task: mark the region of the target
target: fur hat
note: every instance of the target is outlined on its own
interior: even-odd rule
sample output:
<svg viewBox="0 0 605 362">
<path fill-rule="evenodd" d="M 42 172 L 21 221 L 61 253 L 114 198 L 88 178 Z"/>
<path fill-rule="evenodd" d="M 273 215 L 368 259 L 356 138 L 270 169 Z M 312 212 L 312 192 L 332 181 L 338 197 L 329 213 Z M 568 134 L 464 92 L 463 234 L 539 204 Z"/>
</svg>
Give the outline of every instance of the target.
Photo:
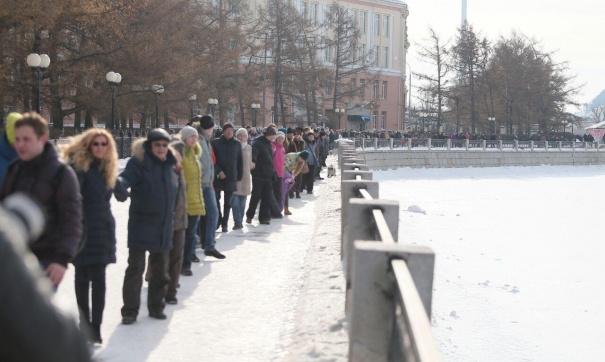
<svg viewBox="0 0 605 362">
<path fill-rule="evenodd" d="M 264 131 L 264 135 L 267 136 L 276 135 L 277 133 L 275 129 L 276 128 L 271 127 L 269 127 Z"/>
<path fill-rule="evenodd" d="M 209 129 L 214 127 L 215 123 L 213 117 L 210 115 L 205 115 L 201 117 L 200 122 L 200 127 L 205 130 L 205 129 Z"/>
<path fill-rule="evenodd" d="M 299 157 L 303 158 L 304 160 L 308 160 L 307 159 L 309 156 L 310 155 L 308 151 L 306 150 L 304 150 L 299 153 Z"/>
<path fill-rule="evenodd" d="M 236 131 L 235 135 L 236 137 L 242 134 L 243 134 L 247 137 L 248 137 L 248 133 L 246 129 L 244 128 L 240 128 Z"/>
<path fill-rule="evenodd" d="M 196 129 L 190 126 L 186 126 L 181 129 L 181 137 L 183 141 L 190 137 L 190 136 L 195 135 L 197 139 L 198 135 L 198 133 Z"/>
<path fill-rule="evenodd" d="M 155 128 L 155 129 L 150 130 L 147 135 L 147 140 L 151 142 L 159 140 L 165 140 L 170 143 L 171 139 L 171 138 L 169 134 L 163 129 L 159 128 Z"/>
</svg>

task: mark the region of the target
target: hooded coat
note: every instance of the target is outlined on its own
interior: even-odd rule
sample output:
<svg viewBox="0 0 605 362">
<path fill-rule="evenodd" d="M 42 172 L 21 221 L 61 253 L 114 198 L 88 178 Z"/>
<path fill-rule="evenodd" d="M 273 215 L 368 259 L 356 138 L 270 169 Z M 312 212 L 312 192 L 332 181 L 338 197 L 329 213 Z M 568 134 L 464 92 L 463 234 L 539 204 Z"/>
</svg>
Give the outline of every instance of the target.
<svg viewBox="0 0 605 362">
<path fill-rule="evenodd" d="M 253 178 L 269 181 L 273 181 L 275 179 L 276 175 L 274 164 L 272 148 L 272 143 L 264 136 L 256 139 L 256 140 L 252 145 L 252 161 L 255 165 L 255 168 L 251 172 Z"/>
<path fill-rule="evenodd" d="M 240 142 L 234 137 L 227 139 L 222 135 L 220 138 L 214 139 L 211 143 L 213 149 L 216 157 L 214 185 L 216 189 L 227 191 L 237 191 L 237 182 L 241 181 L 243 173 L 242 152 L 242 148 Z M 226 175 L 225 179 L 221 179 L 217 176 L 221 171 Z"/>
<path fill-rule="evenodd" d="M 128 162 L 125 169 L 118 178 L 114 192 L 118 201 L 124 201 L 129 195 L 127 189 L 130 189 L 131 202 L 129 211 L 128 230 L 128 248 L 153 252 L 168 252 L 172 247 L 172 238 L 174 227 L 174 219 L 175 205 L 178 188 L 178 176 L 175 171 L 176 159 L 170 147 L 165 161 L 161 161 L 152 153 L 150 142 L 143 138 L 134 142 L 132 152 L 133 156 Z"/>
</svg>

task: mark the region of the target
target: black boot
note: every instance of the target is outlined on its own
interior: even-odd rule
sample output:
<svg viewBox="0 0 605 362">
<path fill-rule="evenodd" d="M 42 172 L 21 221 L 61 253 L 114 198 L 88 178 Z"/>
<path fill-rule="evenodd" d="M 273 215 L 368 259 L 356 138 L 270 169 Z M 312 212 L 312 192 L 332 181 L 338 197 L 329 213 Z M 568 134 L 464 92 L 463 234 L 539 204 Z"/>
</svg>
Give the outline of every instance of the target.
<svg viewBox="0 0 605 362">
<path fill-rule="evenodd" d="M 94 323 L 90 326 L 92 326 L 92 342 L 100 344 L 102 344 L 101 329 L 101 325 L 99 324 Z"/>
<path fill-rule="evenodd" d="M 296 193 L 296 198 L 301 198 L 300 193 L 298 190 Z"/>
</svg>

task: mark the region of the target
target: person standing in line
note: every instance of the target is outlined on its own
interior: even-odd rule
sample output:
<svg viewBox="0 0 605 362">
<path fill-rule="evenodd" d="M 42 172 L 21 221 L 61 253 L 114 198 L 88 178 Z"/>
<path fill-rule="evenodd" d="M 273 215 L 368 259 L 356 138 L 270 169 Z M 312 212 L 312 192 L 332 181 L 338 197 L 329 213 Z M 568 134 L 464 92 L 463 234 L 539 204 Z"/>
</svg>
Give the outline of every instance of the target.
<svg viewBox="0 0 605 362">
<path fill-rule="evenodd" d="M 241 145 L 234 137 L 234 129 L 232 123 L 226 123 L 223 127 L 223 133 L 221 137 L 213 140 L 212 145 L 216 158 L 215 171 L 216 175 L 214 182 L 216 200 L 219 213 L 219 218 L 217 228 L 220 226 L 222 232 L 228 232 L 228 224 L 231 208 L 231 199 L 233 192 L 237 190 L 237 182 L 241 181 L 243 172 L 242 155 L 242 149 Z M 220 200 L 222 191 L 224 194 L 224 202 L 222 214 Z"/>
<path fill-rule="evenodd" d="M 196 116 L 192 121 L 192 126 L 196 127 L 199 135 L 199 143 L 202 148 L 202 154 L 200 158 L 200 162 L 202 166 L 202 189 L 206 215 L 205 217 L 200 218 L 200 237 L 204 251 L 204 255 L 214 257 L 218 259 L 223 259 L 226 257 L 216 249 L 216 241 L 215 239 L 216 227 L 218 223 L 219 215 L 215 192 L 213 186 L 213 182 L 215 175 L 215 171 L 214 167 L 215 157 L 211 142 L 212 140 L 211 135 L 215 125 L 212 115 Z"/>
<path fill-rule="evenodd" d="M 47 212 L 47 221 L 44 231 L 40 237 L 31 244 L 30 248 L 56 290 L 63 279 L 68 264 L 75 256 L 81 243 L 83 234 L 82 211 L 82 198 L 77 177 L 73 169 L 59 160 L 58 154 L 53 144 L 48 141 L 49 133 L 48 124 L 45 119 L 35 112 L 25 114 L 15 122 L 14 129 L 15 139 L 14 146 L 19 158 L 10 165 L 0 189 L 0 202 L 12 194 L 18 192 L 24 192 L 41 204 Z"/>
<path fill-rule="evenodd" d="M 63 150 L 63 157 L 75 171 L 79 182 L 83 203 L 84 231 L 84 247 L 76 256 L 71 263 L 75 266 L 75 291 L 77 303 L 80 311 L 80 328 L 90 332 L 90 342 L 102 344 L 101 329 L 105 304 L 106 286 L 106 269 L 108 264 L 116 262 L 116 251 L 115 220 L 112 213 L 110 201 L 112 197 L 118 171 L 118 156 L 114 139 L 110 133 L 103 129 L 93 128 L 74 138 L 70 145 Z M 91 295 L 92 312 L 89 303 L 89 295 Z"/>
<path fill-rule="evenodd" d="M 306 160 L 309 155 L 309 151 L 304 150 L 299 153 L 289 153 L 285 155 L 284 176 L 284 180 L 295 178 L 300 174 L 301 174 L 306 164 Z M 282 195 L 282 204 L 284 208 L 284 215 L 290 215 L 292 214 L 289 209 L 289 199 L 284 192 Z M 287 185 L 285 180 L 282 190 L 289 190 L 287 189 L 293 185 Z"/>
<path fill-rule="evenodd" d="M 183 251 L 183 258 L 181 274 L 185 276 L 190 276 L 193 274 L 191 270 L 192 260 L 192 256 L 195 255 L 195 238 L 199 221 L 201 216 L 206 214 L 204 200 L 202 190 L 202 168 L 199 160 L 202 155 L 202 147 L 198 142 L 199 136 L 197 130 L 190 126 L 186 126 L 181 131 L 181 137 L 184 143 L 183 162 L 183 171 L 186 185 L 187 203 L 187 228 L 185 234 L 185 243 Z"/>
<path fill-rule="evenodd" d="M 145 253 L 149 252 L 149 268 L 151 272 L 148 289 L 147 307 L 151 318 L 162 320 L 167 318 L 164 312 L 167 287 L 170 280 L 168 273 L 169 252 L 172 247 L 172 238 L 174 230 L 174 212 L 178 188 L 177 161 L 174 150 L 169 147 L 172 138 L 165 130 L 157 128 L 148 132 L 147 139 L 142 138 L 135 141 L 132 147 L 132 156 L 116 182 L 114 193 L 117 200 L 123 202 L 130 196 L 131 200 L 128 223 L 128 266 L 125 272 L 123 291 L 122 324 L 131 324 L 136 322 L 140 306 L 142 282 L 145 269 Z"/>
<path fill-rule="evenodd" d="M 281 201 L 282 199 L 282 190 L 283 186 L 282 182 L 284 177 L 284 172 L 285 156 L 286 152 L 284 147 L 285 135 L 282 131 L 278 131 L 275 140 L 272 144 L 272 150 L 273 156 L 274 166 L 276 173 L 276 177 L 273 183 L 273 191 L 276 202 L 277 201 L 280 214 L 282 212 L 284 205 Z"/>
<path fill-rule="evenodd" d="M 242 148 L 243 174 L 242 179 L 237 182 L 237 190 L 232 194 L 231 203 L 233 210 L 234 225 L 233 230 L 238 230 L 243 228 L 243 220 L 247 198 L 251 191 L 252 147 L 247 143 L 248 135 L 246 129 L 241 128 L 236 131 L 236 138 L 240 143 Z"/>
<path fill-rule="evenodd" d="M 271 204 L 273 191 L 272 186 L 276 175 L 274 166 L 272 148 L 271 144 L 276 138 L 276 130 L 272 127 L 268 127 L 265 131 L 262 137 L 257 138 L 252 145 L 252 189 L 251 198 L 248 209 L 246 213 L 246 223 L 250 224 L 255 214 L 260 201 L 259 216 L 259 220 L 260 224 L 269 225 L 271 218 Z"/>
<path fill-rule="evenodd" d="M 293 140 L 290 144 L 288 149 L 288 153 L 298 153 L 303 151 L 306 147 L 305 141 L 302 139 L 301 135 L 302 129 L 299 128 L 294 131 L 294 136 Z M 300 193 L 303 188 L 303 172 L 294 177 L 295 183 L 293 188 L 290 193 L 290 198 L 294 198 L 294 194 L 295 192 L 296 198 L 300 198 Z"/>
<path fill-rule="evenodd" d="M 12 112 L 7 115 L 5 131 L 0 135 L 0 184 L 1 184 L 7 171 L 8 167 L 12 161 L 18 159 L 18 155 L 14 147 L 15 138 L 14 127 L 15 122 L 23 116 L 20 113 Z"/>
<path fill-rule="evenodd" d="M 303 189 L 306 188 L 308 194 L 313 194 L 313 189 L 315 177 L 315 170 L 319 165 L 319 163 L 317 155 L 317 151 L 314 133 L 310 131 L 307 136 L 306 145 L 306 150 L 310 153 L 306 161 L 308 165 L 309 172 L 304 175 L 303 180 Z"/>
</svg>

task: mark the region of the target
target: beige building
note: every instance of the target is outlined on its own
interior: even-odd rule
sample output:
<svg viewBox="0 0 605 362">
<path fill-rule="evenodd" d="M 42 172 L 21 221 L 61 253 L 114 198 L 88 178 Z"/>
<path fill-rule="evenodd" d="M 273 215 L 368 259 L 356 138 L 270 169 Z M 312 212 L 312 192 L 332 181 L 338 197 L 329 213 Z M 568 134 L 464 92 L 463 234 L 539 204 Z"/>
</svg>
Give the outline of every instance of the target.
<svg viewBox="0 0 605 362">
<path fill-rule="evenodd" d="M 372 1 L 356 0 L 349 0 L 335 2 L 347 9 L 356 20 L 361 33 L 358 48 L 358 58 L 362 59 L 370 55 L 372 63 L 368 74 L 358 74 L 348 79 L 340 78 L 340 86 L 359 90 L 356 95 L 337 104 L 337 109 L 345 111 L 340 120 L 341 128 L 354 129 L 404 130 L 404 116 L 406 109 L 406 55 L 409 44 L 407 37 L 407 23 L 408 9 L 406 4 L 401 1 L 391 0 L 376 0 Z M 328 0 L 290 0 L 292 4 L 313 24 L 323 22 L 333 2 Z M 267 109 L 264 120 L 259 116 L 259 125 L 272 122 L 271 107 L 273 94 L 267 89 L 265 105 Z M 329 67 L 334 57 L 333 49 L 325 48 L 319 56 Z M 321 111 L 324 116 L 334 112 L 331 102 L 324 102 Z M 266 5 L 264 0 L 249 0 L 252 9 Z M 297 115 L 304 114 L 304 110 L 290 109 L 294 120 Z M 329 94 L 331 90 L 326 88 L 325 93 Z"/>
</svg>

